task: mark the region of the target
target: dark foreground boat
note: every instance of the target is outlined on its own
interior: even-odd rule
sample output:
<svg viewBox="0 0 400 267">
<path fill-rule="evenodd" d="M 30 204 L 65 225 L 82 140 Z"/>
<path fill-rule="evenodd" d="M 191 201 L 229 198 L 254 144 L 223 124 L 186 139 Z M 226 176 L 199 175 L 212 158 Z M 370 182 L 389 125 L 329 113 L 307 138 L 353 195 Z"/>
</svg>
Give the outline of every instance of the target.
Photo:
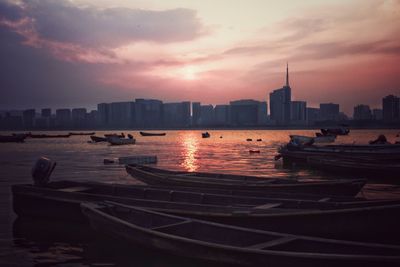
<svg viewBox="0 0 400 267">
<path fill-rule="evenodd" d="M 93 135 L 96 133 L 94 132 L 71 132 L 68 134 L 73 135 Z"/>
<path fill-rule="evenodd" d="M 132 177 L 150 185 L 178 186 L 191 187 L 214 188 L 237 190 L 261 191 L 267 194 L 269 192 L 286 192 L 305 193 L 325 195 L 354 196 L 362 189 L 366 182 L 365 180 L 347 180 L 325 181 L 313 181 L 301 182 L 296 180 L 280 179 L 268 179 L 250 176 L 229 175 L 219 174 L 212 174 L 183 172 L 179 174 L 164 172 L 159 169 L 153 168 L 147 166 L 130 164 L 132 165 L 126 165 L 126 170 Z"/>
<path fill-rule="evenodd" d="M 319 236 L 339 239 L 358 240 L 385 243 L 400 243 L 400 219 L 397 215 L 400 211 L 400 200 L 337 202 L 244 197 L 161 189 L 142 186 L 112 185 L 89 182 L 58 181 L 40 186 L 26 185 L 12 185 L 13 207 L 16 214 L 22 217 L 34 217 L 54 219 L 65 221 L 74 221 L 85 222 L 78 207 L 81 202 L 95 202 L 107 200 L 174 214 L 229 224 L 267 230 L 282 231 L 289 233 Z"/>
<path fill-rule="evenodd" d="M 107 142 L 107 138 L 106 137 L 102 137 L 91 135 L 90 137 L 92 141 L 97 143 L 98 142 Z"/>
<path fill-rule="evenodd" d="M 143 132 L 141 131 L 139 132 L 141 136 L 164 136 L 167 134 L 165 133 L 157 133 Z"/>
<path fill-rule="evenodd" d="M 89 220 L 92 227 L 99 232 L 128 241 L 134 244 L 160 250 L 181 256 L 230 264 L 258 266 L 354 266 L 398 266 L 400 262 L 400 247 L 396 246 L 350 242 L 299 236 L 241 228 L 181 217 L 173 216 L 147 210 L 114 203 L 101 204 L 89 203 L 83 203 L 80 207 Z"/>
<path fill-rule="evenodd" d="M 70 134 L 61 134 L 57 135 L 41 134 L 29 134 L 29 136 L 27 137 L 34 138 L 68 138 L 72 135 Z"/>
<path fill-rule="evenodd" d="M 11 142 L 16 143 L 21 143 L 25 141 L 26 135 L 22 134 L 18 134 L 9 136 L 1 135 L 0 136 L 0 143 L 7 143 Z"/>
</svg>

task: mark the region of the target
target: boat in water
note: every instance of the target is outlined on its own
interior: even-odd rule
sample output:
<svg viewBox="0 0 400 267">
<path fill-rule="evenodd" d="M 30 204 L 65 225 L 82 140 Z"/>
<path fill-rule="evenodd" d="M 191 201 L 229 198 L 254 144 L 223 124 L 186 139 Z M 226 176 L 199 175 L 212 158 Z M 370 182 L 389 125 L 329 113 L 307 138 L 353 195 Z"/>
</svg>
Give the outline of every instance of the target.
<svg viewBox="0 0 400 267">
<path fill-rule="evenodd" d="M 141 131 L 139 132 L 141 136 L 164 136 L 167 134 L 165 133 L 157 133 L 143 132 Z"/>
<path fill-rule="evenodd" d="M 335 141 L 336 137 L 335 135 L 325 135 L 313 137 L 298 135 L 291 135 L 289 136 L 291 140 L 292 141 L 309 144 L 318 143 L 331 143 Z"/>
<path fill-rule="evenodd" d="M 107 141 L 112 145 L 131 145 L 136 143 L 136 139 L 134 139 L 132 135 L 128 134 L 128 138 L 120 138 L 122 137 L 113 136 L 107 137 Z"/>
<path fill-rule="evenodd" d="M 106 137 L 102 137 L 91 135 L 90 137 L 92 141 L 97 143 L 98 142 L 107 142 L 107 138 Z"/>
<path fill-rule="evenodd" d="M 24 134 L 15 134 L 11 135 L 0 135 L 0 143 L 11 143 L 9 142 L 16 143 L 21 143 L 25 141 L 26 135 Z"/>
<path fill-rule="evenodd" d="M 177 174 L 166 172 L 156 168 L 142 165 L 126 165 L 127 172 L 134 178 L 150 185 L 176 186 L 191 187 L 216 188 L 222 189 L 256 191 L 267 193 L 270 192 L 290 192 L 332 195 L 353 196 L 357 194 L 362 188 L 365 185 L 366 181 L 362 179 L 356 180 L 341 180 L 319 181 L 302 181 L 287 179 L 276 178 L 276 179 L 258 177 L 212 173 L 201 173 L 181 172 Z"/>
<path fill-rule="evenodd" d="M 204 132 L 206 133 L 202 133 L 202 138 L 209 138 L 210 136 L 209 132 Z"/>
<path fill-rule="evenodd" d="M 72 135 L 68 133 L 69 134 L 57 134 L 53 135 L 47 134 L 36 134 L 28 133 L 30 134 L 26 137 L 41 139 L 48 138 L 68 138 Z"/>
<path fill-rule="evenodd" d="M 85 135 L 83 136 L 88 135 L 93 135 L 96 133 L 94 132 L 71 132 L 69 133 L 72 137 L 72 135 Z"/>
<path fill-rule="evenodd" d="M 339 128 L 325 128 L 321 129 L 321 133 L 324 135 L 347 135 L 351 132 L 350 131 L 347 127 L 343 126 Z"/>
<path fill-rule="evenodd" d="M 81 204 L 82 211 L 89 221 L 91 226 L 99 232 L 130 242 L 131 244 L 144 246 L 152 249 L 156 249 L 181 256 L 230 264 L 240 265 L 261 266 L 364 266 L 398 266 L 400 262 L 400 247 L 370 243 L 343 241 L 256 230 L 252 229 L 237 227 L 189 218 L 170 215 L 163 213 L 111 202 L 104 203 L 85 203 Z"/>
</svg>

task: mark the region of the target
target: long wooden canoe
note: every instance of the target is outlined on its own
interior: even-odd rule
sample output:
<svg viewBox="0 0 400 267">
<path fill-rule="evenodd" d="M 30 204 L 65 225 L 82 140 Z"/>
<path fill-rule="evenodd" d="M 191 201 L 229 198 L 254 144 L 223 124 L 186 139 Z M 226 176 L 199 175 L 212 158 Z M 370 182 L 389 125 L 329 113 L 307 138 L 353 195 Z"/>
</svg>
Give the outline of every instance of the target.
<svg viewBox="0 0 400 267">
<path fill-rule="evenodd" d="M 393 243 L 400 242 L 400 219 L 397 215 L 400 211 L 400 201 L 365 201 L 344 203 L 258 198 L 253 198 L 168 190 L 138 186 L 110 185 L 97 183 L 61 181 L 49 183 L 46 187 L 40 187 L 29 185 L 16 185 L 12 186 L 13 198 L 13 207 L 16 214 L 23 217 L 38 217 L 68 221 L 77 221 L 84 222 L 79 207 L 79 203 L 90 201 L 96 202 L 106 200 L 113 201 L 179 215 L 235 225 L 267 230 L 282 231 L 290 233 L 354 240 L 359 240 L 386 243 Z"/>
<path fill-rule="evenodd" d="M 139 132 L 141 136 L 165 136 L 166 134 L 167 133 L 162 133 L 146 132 L 141 131 Z"/>
<path fill-rule="evenodd" d="M 180 256 L 231 264 L 257 266 L 364 266 L 398 266 L 400 262 L 400 247 L 384 245 L 333 240 L 263 231 L 242 228 L 182 217 L 174 216 L 148 210 L 115 203 L 98 204 L 92 203 L 83 203 L 80 207 L 94 229 L 102 233 L 125 240 L 134 244 L 160 250 Z"/>
<path fill-rule="evenodd" d="M 182 186 L 189 187 L 196 187 L 215 188 L 239 190 L 243 190 L 269 192 L 289 192 L 306 193 L 326 195 L 332 195 L 355 196 L 362 188 L 366 182 L 365 180 L 346 180 L 324 181 L 309 181 L 301 182 L 296 180 L 278 179 L 268 179 L 249 176 L 234 176 L 219 174 L 212 176 L 194 173 L 171 174 L 160 172 L 156 169 L 141 165 L 132 165 L 126 165 L 127 172 L 133 177 L 147 184 L 152 185 Z"/>
</svg>

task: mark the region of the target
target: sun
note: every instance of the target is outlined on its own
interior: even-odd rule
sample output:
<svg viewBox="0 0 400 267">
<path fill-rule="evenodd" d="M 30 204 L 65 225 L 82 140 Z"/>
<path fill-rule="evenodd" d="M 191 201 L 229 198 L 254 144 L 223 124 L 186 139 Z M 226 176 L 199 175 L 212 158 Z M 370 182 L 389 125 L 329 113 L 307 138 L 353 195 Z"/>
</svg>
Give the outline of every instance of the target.
<svg viewBox="0 0 400 267">
<path fill-rule="evenodd" d="M 194 80 L 198 79 L 198 77 L 195 70 L 192 66 L 185 66 L 182 70 L 182 78 L 185 80 Z"/>
</svg>

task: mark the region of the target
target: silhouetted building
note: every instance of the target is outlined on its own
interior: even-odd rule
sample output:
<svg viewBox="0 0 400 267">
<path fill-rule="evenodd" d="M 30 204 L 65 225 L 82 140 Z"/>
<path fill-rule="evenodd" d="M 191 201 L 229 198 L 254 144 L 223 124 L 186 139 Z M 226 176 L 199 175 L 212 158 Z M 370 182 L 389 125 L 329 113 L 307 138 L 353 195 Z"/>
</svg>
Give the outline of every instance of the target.
<svg viewBox="0 0 400 267">
<path fill-rule="evenodd" d="M 93 110 L 86 114 L 86 124 L 85 128 L 90 129 L 88 128 L 93 129 L 97 126 L 98 118 L 98 112 L 97 110 Z"/>
<path fill-rule="evenodd" d="M 190 102 L 182 102 L 178 103 L 164 103 L 163 106 L 163 125 L 166 127 L 189 127 L 190 125 Z"/>
<path fill-rule="evenodd" d="M 200 102 L 192 102 L 192 125 L 195 126 L 199 126 L 201 114 L 201 106 Z"/>
<path fill-rule="evenodd" d="M 117 128 L 127 128 L 131 126 L 132 126 L 134 119 L 135 103 L 133 102 L 114 102 L 109 104 L 109 117 L 108 122 L 109 126 Z"/>
<path fill-rule="evenodd" d="M 87 113 L 86 108 L 75 108 L 73 109 L 72 110 L 71 116 L 72 120 L 72 124 L 73 128 L 82 128 L 86 127 L 86 115 Z"/>
<path fill-rule="evenodd" d="M 307 124 L 309 125 L 313 125 L 315 122 L 319 120 L 320 116 L 320 110 L 319 108 L 315 108 L 307 107 L 306 110 Z"/>
<path fill-rule="evenodd" d="M 289 76 L 288 67 L 287 65 L 286 76 L 286 85 L 279 89 L 277 89 L 270 93 L 270 118 L 278 125 L 285 125 L 289 124 L 291 115 L 290 111 L 291 105 L 291 88 L 289 84 Z"/>
<path fill-rule="evenodd" d="M 304 101 L 292 101 L 291 104 L 291 124 L 294 125 L 303 125 L 307 124 L 307 117 L 306 102 Z"/>
<path fill-rule="evenodd" d="M 379 121 L 383 120 L 383 110 L 381 109 L 373 109 L 373 116 L 372 114 L 373 120 L 375 120 Z"/>
<path fill-rule="evenodd" d="M 393 95 L 389 95 L 385 97 L 384 97 L 382 101 L 383 113 L 383 119 L 384 121 L 389 123 L 396 122 L 400 121 L 400 101 L 399 97 Z"/>
<path fill-rule="evenodd" d="M 71 127 L 71 110 L 69 109 L 57 109 L 56 112 L 56 127 L 66 129 Z"/>
<path fill-rule="evenodd" d="M 6 130 L 16 130 L 23 129 L 23 115 L 22 111 L 15 110 L 13 111 L 8 111 L 3 115 L 2 122 L 2 128 Z"/>
<path fill-rule="evenodd" d="M 247 100 L 239 100 L 230 102 L 230 121 L 231 125 L 236 126 L 251 126 L 262 125 L 266 123 L 267 117 L 267 106 L 265 102 L 260 102 L 260 101 L 245 99 Z"/>
<path fill-rule="evenodd" d="M 109 104 L 105 103 L 101 103 L 97 105 L 98 116 L 97 121 L 98 119 L 98 125 L 101 127 L 105 127 L 109 126 L 109 109 Z"/>
<path fill-rule="evenodd" d="M 41 109 L 41 117 L 50 118 L 52 114 L 51 113 L 51 109 L 49 108 L 43 108 L 45 109 Z"/>
<path fill-rule="evenodd" d="M 35 113 L 35 109 L 28 109 L 23 111 L 23 124 L 25 129 L 32 129 L 34 126 Z"/>
<path fill-rule="evenodd" d="M 372 114 L 369 106 L 361 104 L 354 107 L 353 119 L 356 120 L 371 120 L 372 118 Z"/>
<path fill-rule="evenodd" d="M 148 128 L 162 128 L 163 108 L 163 102 L 159 100 L 149 99 L 135 99 L 135 125 L 139 127 Z"/>
<path fill-rule="evenodd" d="M 339 104 L 329 103 L 321 103 L 320 106 L 320 120 L 324 121 L 331 120 L 338 120 L 339 118 Z"/>
<path fill-rule="evenodd" d="M 225 126 L 229 124 L 230 120 L 230 106 L 228 105 L 216 105 L 214 109 L 215 119 L 215 125 L 221 126 Z"/>
<path fill-rule="evenodd" d="M 212 105 L 201 105 L 200 108 L 200 113 L 199 126 L 210 126 L 214 124 L 214 109 Z"/>
</svg>

